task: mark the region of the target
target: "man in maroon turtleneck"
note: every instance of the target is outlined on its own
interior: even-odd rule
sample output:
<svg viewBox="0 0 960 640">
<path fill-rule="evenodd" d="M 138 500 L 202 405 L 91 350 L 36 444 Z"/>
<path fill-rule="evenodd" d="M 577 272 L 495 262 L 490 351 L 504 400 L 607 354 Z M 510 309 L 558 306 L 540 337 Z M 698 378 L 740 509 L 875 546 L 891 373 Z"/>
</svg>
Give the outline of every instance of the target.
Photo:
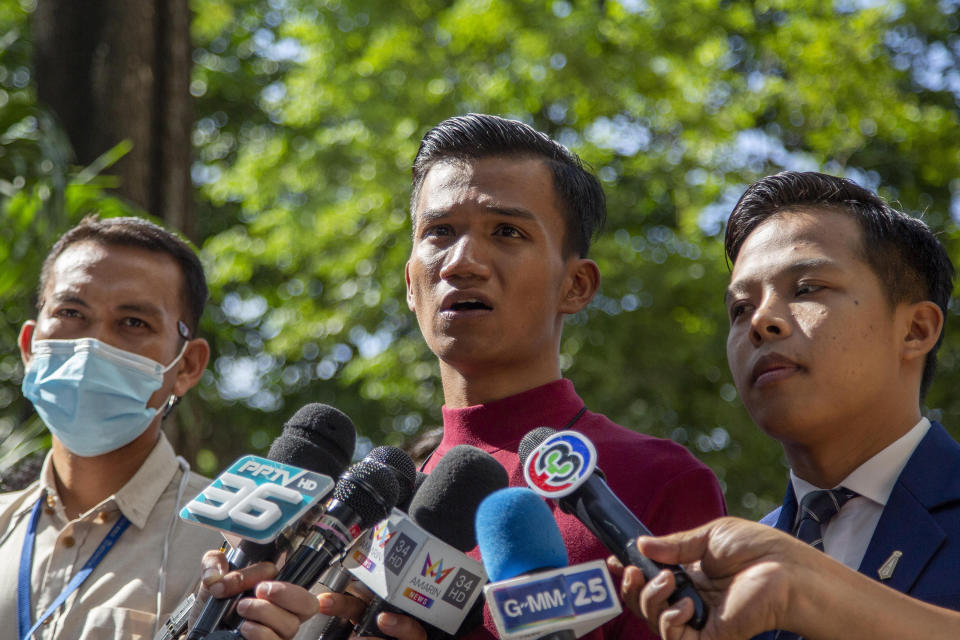
<svg viewBox="0 0 960 640">
<path fill-rule="evenodd" d="M 566 148 L 524 124 L 492 116 L 473 114 L 446 120 L 425 135 L 414 163 L 412 197 L 413 247 L 406 269 L 407 301 L 431 350 L 438 356 L 445 401 L 443 440 L 424 468 L 429 472 L 450 448 L 462 443 L 489 451 L 507 470 L 511 485 L 525 486 L 516 450 L 525 433 L 539 426 L 580 430 L 596 445 L 598 460 L 614 493 L 657 535 L 702 524 L 726 512 L 715 475 L 680 445 L 627 430 L 585 407 L 570 381 L 561 377 L 559 351 L 564 316 L 583 310 L 596 293 L 601 278 L 596 264 L 586 257 L 591 238 L 605 218 L 605 199 L 599 183 Z M 554 514 L 567 547 L 571 564 L 608 557 L 609 552 L 577 519 L 554 508 Z M 598 639 L 655 637 L 635 617 L 623 614 L 587 637 Z M 379 624 L 385 632 L 402 640 L 424 639 L 424 630 L 411 618 L 381 613 Z M 344 596 L 328 595 L 319 598 L 322 613 L 347 614 Z M 468 639 L 489 638 L 497 632 L 487 611 L 484 627 L 467 634 Z"/>
</svg>

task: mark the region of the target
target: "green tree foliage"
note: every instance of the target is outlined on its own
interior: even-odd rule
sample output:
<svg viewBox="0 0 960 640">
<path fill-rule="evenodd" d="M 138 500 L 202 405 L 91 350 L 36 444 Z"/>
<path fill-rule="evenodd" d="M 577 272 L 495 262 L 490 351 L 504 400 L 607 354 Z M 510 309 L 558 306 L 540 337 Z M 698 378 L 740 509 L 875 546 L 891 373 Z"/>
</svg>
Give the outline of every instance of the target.
<svg viewBox="0 0 960 640">
<path fill-rule="evenodd" d="M 608 192 L 610 219 L 594 251 L 605 281 L 592 308 L 569 322 L 562 348 L 565 368 L 590 406 L 637 430 L 675 438 L 707 461 L 725 483 L 731 511 L 754 517 L 779 500 L 785 474 L 778 445 L 756 431 L 739 403 L 725 364 L 722 293 L 728 274 L 716 234 L 744 184 L 781 168 L 819 168 L 853 177 L 947 230 L 958 162 L 957 3 L 638 1 L 581 3 L 469 1 L 247 2 L 197 0 L 195 84 L 203 114 L 197 132 L 199 189 L 212 218 L 228 210 L 237 222 L 204 244 L 218 305 L 207 328 L 216 333 L 218 359 L 211 375 L 219 395 L 268 412 L 316 399 L 345 408 L 375 442 L 403 440 L 421 427 L 438 424 L 441 399 L 435 364 L 403 302 L 402 268 L 409 249 L 407 214 L 409 167 L 421 134 L 448 115 L 477 110 L 518 117 L 555 136 L 580 153 L 599 173 Z M 944 350 L 941 390 L 956 373 L 952 333 Z M 932 396 L 935 415 L 960 412 L 946 393 Z M 248 384 L 231 386 L 242 372 Z"/>
<path fill-rule="evenodd" d="M 423 132 L 450 115 L 476 110 L 520 118 L 560 139 L 592 165 L 605 184 L 609 203 L 609 224 L 592 251 L 604 277 L 601 293 L 587 311 L 569 320 L 562 347 L 563 365 L 589 407 L 637 430 L 676 439 L 706 461 L 724 482 L 731 512 L 755 518 L 780 500 L 785 472 L 779 446 L 754 428 L 738 400 L 725 363 L 723 290 L 729 274 L 718 238 L 726 215 L 747 183 L 781 169 L 818 169 L 849 176 L 925 218 L 956 247 L 952 215 L 960 215 L 958 108 L 960 81 L 957 0 L 836 0 L 608 0 L 604 2 L 463 0 L 193 0 L 194 74 L 191 90 L 197 100 L 194 177 L 198 191 L 197 226 L 214 296 L 204 327 L 214 346 L 215 361 L 184 421 L 196 436 L 200 466 L 211 472 L 243 451 L 266 446 L 285 416 L 307 401 L 330 402 L 346 411 L 370 441 L 396 443 L 438 423 L 441 398 L 437 369 L 404 302 L 403 265 L 409 251 L 409 167 Z M 946 335 L 940 376 L 929 399 L 930 412 L 960 433 L 960 401 L 948 392 L 960 375 L 956 326 Z"/>
</svg>

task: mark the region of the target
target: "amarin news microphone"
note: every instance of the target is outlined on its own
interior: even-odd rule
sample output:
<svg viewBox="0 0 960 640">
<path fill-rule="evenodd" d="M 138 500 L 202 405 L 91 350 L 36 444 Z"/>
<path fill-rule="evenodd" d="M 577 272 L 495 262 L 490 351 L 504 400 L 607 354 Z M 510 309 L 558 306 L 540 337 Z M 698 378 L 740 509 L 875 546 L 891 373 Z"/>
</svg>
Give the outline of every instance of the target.
<svg viewBox="0 0 960 640">
<path fill-rule="evenodd" d="M 478 506 L 489 494 L 508 485 L 509 479 L 505 470 L 493 457 L 479 449 L 468 445 L 459 445 L 449 450 L 425 479 L 410 503 L 409 518 L 426 533 L 458 551 L 461 562 L 474 562 L 463 554 L 476 546 L 474 520 Z M 432 621 L 423 619 L 424 613 L 441 609 L 441 605 L 417 608 L 413 604 L 405 610 L 394 606 L 397 593 L 389 593 L 386 598 L 376 597 L 370 604 L 355 631 L 356 635 L 386 637 L 376 623 L 380 612 L 391 611 L 418 617 L 429 625 Z M 469 613 L 457 604 L 457 624 L 443 630 L 453 634 Z M 361 566 L 353 569 L 353 573 L 363 582 L 371 577 Z M 420 549 L 410 548 L 405 550 L 406 558 L 410 559 L 421 553 Z M 447 591 L 438 600 L 447 603 L 452 600 Z M 474 582 L 470 587 L 464 586 L 464 594 L 480 586 Z M 388 555 L 395 557 L 396 548 L 387 549 Z M 459 576 L 450 576 L 452 583 L 456 584 Z M 428 539 L 422 546 L 429 548 L 431 543 Z M 412 590 L 405 587 L 401 593 L 407 593 Z M 463 585 L 469 582 L 464 574 Z M 427 565 L 423 564 L 424 570 L 420 574 L 425 574 Z M 364 583 L 373 590 L 375 585 Z M 437 562 L 436 553 L 431 561 Z M 408 595 L 409 601 L 418 602 Z M 441 572 L 439 565 L 434 571 Z M 403 539 L 398 538 L 394 546 Z"/>
<path fill-rule="evenodd" d="M 634 544 L 638 535 L 652 535 L 645 525 L 621 502 L 604 481 L 602 471 L 596 468 L 597 454 L 591 441 L 581 433 L 574 431 L 556 431 L 548 427 L 540 427 L 529 432 L 520 443 L 518 453 L 527 483 L 536 493 L 556 500 L 562 510 L 575 516 L 625 565 L 632 565 L 640 568 L 646 580 L 651 580 L 664 568 L 673 572 L 677 586 L 667 601 L 672 604 L 684 597 L 692 598 L 694 613 L 688 625 L 695 629 L 703 629 L 707 616 L 706 605 L 681 566 L 657 563 L 642 555 Z"/>
<path fill-rule="evenodd" d="M 599 560 L 569 567 L 564 540 L 544 499 L 527 488 L 513 487 L 493 493 L 478 508 L 476 519 L 477 538 L 484 565 L 491 582 L 483 589 L 500 638 L 527 638 L 541 640 L 571 640 L 585 634 L 617 616 L 622 610 L 612 581 L 604 563 Z"/>
<path fill-rule="evenodd" d="M 328 476 L 329 483 L 347 467 L 355 445 L 356 431 L 352 422 L 345 414 L 330 406 L 317 403 L 311 403 L 302 407 L 286 422 L 280 435 L 273 442 L 268 453 L 269 460 Z M 283 551 L 290 537 L 290 528 L 280 533 L 277 539 L 263 543 L 244 540 L 226 556 L 231 570 L 235 570 L 263 560 L 273 559 Z M 224 615 L 236 601 L 237 597 L 220 599 L 210 598 L 205 605 L 189 637 L 193 640 L 201 638 L 217 627 Z M 287 526 L 295 523 L 291 521 L 276 524 Z"/>
</svg>

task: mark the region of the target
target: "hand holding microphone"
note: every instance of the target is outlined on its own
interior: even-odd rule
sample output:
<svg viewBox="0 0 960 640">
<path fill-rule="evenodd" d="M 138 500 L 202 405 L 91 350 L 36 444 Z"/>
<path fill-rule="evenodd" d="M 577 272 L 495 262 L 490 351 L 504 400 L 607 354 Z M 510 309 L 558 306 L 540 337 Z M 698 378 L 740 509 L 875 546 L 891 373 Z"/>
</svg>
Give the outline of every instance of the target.
<svg viewBox="0 0 960 640">
<path fill-rule="evenodd" d="M 233 464 L 239 469 L 245 459 L 248 463 L 243 471 L 227 480 L 235 485 L 243 485 L 232 495 L 219 479 L 203 490 L 218 498 L 210 501 L 201 494 L 191 504 L 200 506 L 200 510 L 190 516 L 193 521 L 224 530 L 241 524 L 233 520 L 226 505 L 233 501 L 250 506 L 262 505 L 253 494 L 256 483 L 266 484 L 256 472 L 267 473 L 315 483 L 311 491 L 303 493 L 279 483 L 273 487 L 263 486 L 269 499 L 269 490 L 281 492 L 286 500 L 294 500 L 299 492 L 301 504 L 319 500 L 332 484 L 332 477 L 339 475 L 348 463 L 354 447 L 356 433 L 353 423 L 341 412 L 330 406 L 314 403 L 302 407 L 285 424 L 281 434 L 272 444 L 266 461 L 249 455 Z M 272 560 L 288 546 L 294 534 L 294 525 L 303 506 L 283 501 L 282 508 L 272 503 L 272 521 L 253 518 L 256 509 L 239 508 L 240 521 L 256 528 L 251 530 L 264 542 L 244 540 L 224 558 L 222 553 L 208 553 L 204 561 L 204 584 L 210 587 L 222 577 L 226 577 L 226 583 L 213 588 L 215 594 L 226 593 L 235 594 L 241 586 L 247 587 L 245 580 L 263 579 L 264 568 L 246 569 L 263 560 Z M 223 616 L 237 602 L 235 597 L 208 598 L 200 615 L 204 627 L 214 629 Z M 184 631 L 187 621 L 185 615 L 168 620 L 162 627 L 156 638 L 174 638 Z M 178 607 L 178 611 L 189 614 L 189 608 Z"/>
</svg>

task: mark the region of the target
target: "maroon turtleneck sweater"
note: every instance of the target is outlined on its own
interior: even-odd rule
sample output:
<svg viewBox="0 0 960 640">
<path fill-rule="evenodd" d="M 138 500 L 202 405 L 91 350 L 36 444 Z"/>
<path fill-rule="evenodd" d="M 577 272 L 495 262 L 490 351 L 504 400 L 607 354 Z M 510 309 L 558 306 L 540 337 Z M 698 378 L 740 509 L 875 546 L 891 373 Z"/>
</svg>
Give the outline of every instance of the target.
<svg viewBox="0 0 960 640">
<path fill-rule="evenodd" d="M 587 411 L 571 427 L 587 436 L 595 445 L 598 455 L 598 467 L 602 469 L 612 490 L 655 535 L 693 528 L 725 514 L 725 504 L 714 473 L 679 444 L 631 431 L 614 423 L 604 416 Z M 425 466 L 428 473 L 453 446 L 468 444 L 488 452 L 505 467 L 512 486 L 526 486 L 517 453 L 518 446 L 524 435 L 536 427 L 547 426 L 560 430 L 567 427 L 584 405 L 569 380 L 562 379 L 495 402 L 458 409 L 443 408 L 444 435 L 440 444 Z M 611 554 L 575 517 L 564 513 L 552 504 L 553 513 L 566 545 L 571 565 L 607 557 Z M 585 637 L 591 640 L 656 638 L 641 621 L 626 612 Z M 498 635 L 489 610 L 484 610 L 484 627 L 464 636 L 472 640 L 485 640 Z M 480 560 L 479 550 L 475 549 L 467 555 Z"/>
</svg>

